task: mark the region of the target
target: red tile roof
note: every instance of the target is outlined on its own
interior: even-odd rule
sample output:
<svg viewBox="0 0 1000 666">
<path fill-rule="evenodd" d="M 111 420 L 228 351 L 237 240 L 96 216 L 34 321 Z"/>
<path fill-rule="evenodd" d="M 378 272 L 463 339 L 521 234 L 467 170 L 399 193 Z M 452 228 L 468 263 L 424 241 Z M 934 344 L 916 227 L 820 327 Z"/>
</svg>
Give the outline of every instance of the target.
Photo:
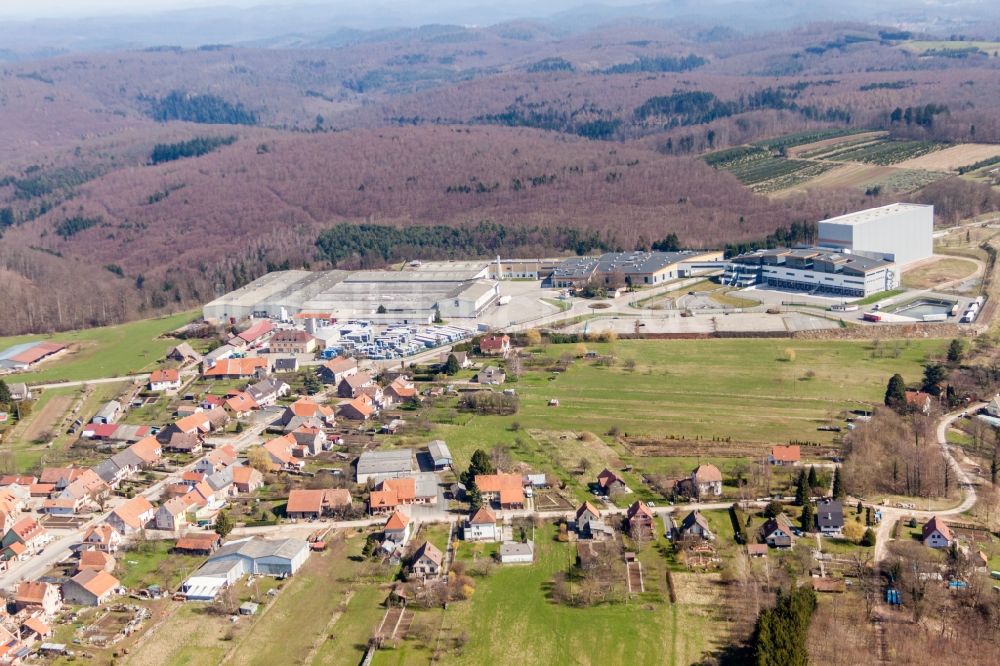
<svg viewBox="0 0 1000 666">
<path fill-rule="evenodd" d="M 775 461 L 782 462 L 799 462 L 801 459 L 800 445 L 776 445 L 772 447 L 771 454 Z"/>
<path fill-rule="evenodd" d="M 162 383 L 171 382 L 171 383 L 179 381 L 180 376 L 178 369 L 163 369 L 161 370 L 156 370 L 151 373 L 149 379 L 150 383 Z"/>
<path fill-rule="evenodd" d="M 204 376 L 208 377 L 225 376 L 236 376 L 240 377 L 251 376 L 259 369 L 267 369 L 267 360 L 259 357 L 252 357 L 250 358 L 236 358 L 224 359 L 217 361 L 213 367 L 204 372 Z"/>
<path fill-rule="evenodd" d="M 271 332 L 274 328 L 273 323 L 269 320 L 259 320 L 237 336 L 248 343 L 252 343 Z"/>
</svg>

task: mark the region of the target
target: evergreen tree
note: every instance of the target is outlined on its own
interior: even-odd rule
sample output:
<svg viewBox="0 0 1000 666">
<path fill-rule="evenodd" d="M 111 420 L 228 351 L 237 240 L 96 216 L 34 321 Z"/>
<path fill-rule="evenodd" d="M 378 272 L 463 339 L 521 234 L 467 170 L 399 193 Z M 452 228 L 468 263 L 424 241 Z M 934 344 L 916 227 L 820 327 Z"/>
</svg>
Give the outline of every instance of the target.
<svg viewBox="0 0 1000 666">
<path fill-rule="evenodd" d="M 0 379 L 0 404 L 9 404 L 12 400 L 11 393 L 7 383 Z"/>
<path fill-rule="evenodd" d="M 860 542 L 860 545 L 866 547 L 871 547 L 876 545 L 877 537 L 875 531 L 870 527 L 866 529 L 864 534 Z"/>
<path fill-rule="evenodd" d="M 802 469 L 798 476 L 796 487 L 795 500 L 795 504 L 798 506 L 803 506 L 807 502 L 809 495 L 808 490 L 806 486 L 807 482 L 806 472 Z"/>
<path fill-rule="evenodd" d="M 956 364 L 960 363 L 964 354 L 964 348 L 960 339 L 953 339 L 950 344 L 947 353 L 947 359 L 949 363 Z"/>
<path fill-rule="evenodd" d="M 818 487 L 818 476 L 814 465 L 811 465 L 809 469 L 808 478 L 808 486 L 810 489 Z"/>
<path fill-rule="evenodd" d="M 224 538 L 232 532 L 234 525 L 227 512 L 223 510 L 217 515 L 214 527 L 214 531 L 220 536 Z"/>
<path fill-rule="evenodd" d="M 488 453 L 478 448 L 473 454 L 471 458 L 469 468 L 462 476 L 462 481 L 470 494 L 478 490 L 475 485 L 475 476 L 480 475 L 495 474 L 496 469 Z"/>
<path fill-rule="evenodd" d="M 841 468 L 837 467 L 834 474 L 833 485 L 833 498 L 838 499 L 844 497 L 845 493 L 843 486 L 841 472 Z"/>
<path fill-rule="evenodd" d="M 322 390 L 323 386 L 316 375 L 311 372 L 305 372 L 303 379 L 303 389 L 307 395 L 314 395 Z"/>
<path fill-rule="evenodd" d="M 924 366 L 923 390 L 935 396 L 940 395 L 940 384 L 946 379 L 946 371 L 943 365 L 933 363 L 929 363 Z"/>
<path fill-rule="evenodd" d="M 387 310 L 385 306 L 381 304 L 380 304 L 376 310 L 377 314 L 386 314 Z"/>
<path fill-rule="evenodd" d="M 440 324 L 444 321 L 441 314 L 439 309 L 435 307 L 434 314 L 433 323 Z"/>
<path fill-rule="evenodd" d="M 451 376 L 456 374 L 460 369 L 460 364 L 455 354 L 449 354 L 445 366 L 444 370 L 447 375 Z"/>
<path fill-rule="evenodd" d="M 889 380 L 885 394 L 884 400 L 884 404 L 889 407 L 896 410 L 900 410 L 906 406 L 905 390 L 906 391 L 905 383 L 901 375 L 895 373 Z"/>
<path fill-rule="evenodd" d="M 815 512 L 811 504 L 809 502 L 803 506 L 800 519 L 801 528 L 805 533 L 813 530 L 813 523 L 815 516 Z"/>
</svg>

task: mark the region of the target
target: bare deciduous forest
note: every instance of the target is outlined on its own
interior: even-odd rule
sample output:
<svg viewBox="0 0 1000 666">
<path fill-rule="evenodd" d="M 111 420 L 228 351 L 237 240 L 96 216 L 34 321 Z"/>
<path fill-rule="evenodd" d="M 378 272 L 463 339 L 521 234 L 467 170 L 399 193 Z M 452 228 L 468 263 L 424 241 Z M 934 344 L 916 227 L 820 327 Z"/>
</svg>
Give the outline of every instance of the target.
<svg viewBox="0 0 1000 666">
<path fill-rule="evenodd" d="M 1000 57 L 982 50 L 956 57 L 914 52 L 876 25 L 830 24 L 752 35 L 656 25 L 606 25 L 567 33 L 529 23 L 481 28 L 437 26 L 382 35 L 333 48 L 171 48 L 80 54 L 7 64 L 0 74 L 0 270 L 10 308 L 0 323 L 0 334 L 105 324 L 196 305 L 277 267 L 323 267 L 314 244 L 322 229 L 344 221 L 396 225 L 460 225 L 490 221 L 517 229 L 550 225 L 597 232 L 614 248 L 646 247 L 672 233 L 692 249 L 762 239 L 777 229 L 900 198 L 872 188 L 822 187 L 771 198 L 752 192 L 727 171 L 713 169 L 701 157 L 708 152 L 797 132 L 885 130 L 893 137 L 943 142 L 1000 142 Z M 1000 207 L 1000 196 L 989 184 L 952 175 L 906 196 L 937 205 L 940 224 Z M 893 111 L 929 105 L 936 111 L 912 124 Z M 521 254 L 553 254 L 566 248 L 524 247 Z M 152 160 L 154 148 L 177 158 Z M 190 145 L 212 147 L 188 156 Z"/>
</svg>

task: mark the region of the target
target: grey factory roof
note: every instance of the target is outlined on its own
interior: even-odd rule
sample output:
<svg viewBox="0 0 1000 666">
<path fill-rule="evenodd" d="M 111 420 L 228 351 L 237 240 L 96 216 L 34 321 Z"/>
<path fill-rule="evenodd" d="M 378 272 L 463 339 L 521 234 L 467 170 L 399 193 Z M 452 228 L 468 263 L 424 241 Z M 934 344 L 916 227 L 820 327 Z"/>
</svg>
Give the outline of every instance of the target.
<svg viewBox="0 0 1000 666">
<path fill-rule="evenodd" d="M 655 252 L 636 251 L 624 253 L 608 253 L 595 257 L 576 257 L 564 260 L 555 270 L 554 278 L 587 278 L 596 271 L 603 274 L 619 270 L 626 274 L 652 274 L 700 254 L 692 251 L 668 252 Z"/>
<path fill-rule="evenodd" d="M 833 252 L 823 248 L 800 248 L 792 250 L 785 248 L 771 248 L 773 249 L 751 251 L 734 257 L 730 260 L 739 263 L 752 263 L 759 264 L 761 259 L 765 257 L 778 257 L 793 256 L 803 258 L 810 258 L 832 262 L 838 262 L 838 269 L 849 269 L 863 273 L 886 266 L 890 266 L 894 263 L 885 259 L 874 258 L 852 253 Z"/>
<path fill-rule="evenodd" d="M 412 449 L 397 449 L 384 451 L 365 451 L 359 457 L 357 465 L 357 476 L 367 475 L 396 473 L 413 471 L 413 461 L 414 453 Z"/>
<path fill-rule="evenodd" d="M 242 566 L 238 560 L 217 560 L 213 557 L 204 563 L 193 575 L 193 577 L 211 577 L 226 578 L 233 568 Z"/>
<path fill-rule="evenodd" d="M 256 537 L 231 542 L 225 545 L 209 558 L 208 563 L 233 555 L 254 559 L 269 557 L 278 557 L 292 559 L 304 549 L 308 549 L 308 544 L 300 539 L 269 540 Z"/>
</svg>

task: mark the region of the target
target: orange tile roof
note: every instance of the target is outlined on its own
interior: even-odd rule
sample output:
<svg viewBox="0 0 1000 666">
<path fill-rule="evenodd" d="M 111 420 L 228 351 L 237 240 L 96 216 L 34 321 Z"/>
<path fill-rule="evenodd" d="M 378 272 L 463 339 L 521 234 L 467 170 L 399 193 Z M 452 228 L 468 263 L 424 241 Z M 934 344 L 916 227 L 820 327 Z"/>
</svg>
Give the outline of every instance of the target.
<svg viewBox="0 0 1000 666">
<path fill-rule="evenodd" d="M 258 369 L 266 369 L 268 364 L 266 359 L 255 357 L 248 358 L 236 358 L 224 359 L 217 361 L 215 365 L 203 373 L 205 377 L 230 376 L 237 376 L 241 377 L 253 375 Z"/>
<path fill-rule="evenodd" d="M 345 357 L 337 357 L 325 363 L 323 366 L 335 374 L 357 367 L 357 362 L 353 359 Z"/>
<path fill-rule="evenodd" d="M 197 432 L 195 431 L 207 432 L 210 428 L 210 423 L 206 412 L 203 411 L 194 413 L 179 419 L 174 424 L 179 431 L 186 433 Z"/>
<path fill-rule="evenodd" d="M 91 569 L 102 570 L 113 569 L 115 564 L 115 558 L 104 552 L 93 550 L 89 550 L 81 552 L 78 568 L 80 570 Z"/>
<path fill-rule="evenodd" d="M 389 530 L 396 531 L 405 529 L 410 521 L 409 517 L 404 513 L 396 509 L 388 519 L 384 527 L 385 530 Z"/>
<path fill-rule="evenodd" d="M 144 526 L 140 516 L 154 509 L 152 505 L 143 495 L 139 495 L 130 499 L 115 509 L 113 513 L 119 517 L 126 525 L 135 529 L 139 529 Z"/>
<path fill-rule="evenodd" d="M 250 411 L 258 407 L 256 400 L 248 393 L 241 391 L 235 393 L 225 401 L 225 407 L 236 413 L 242 413 Z"/>
<path fill-rule="evenodd" d="M 771 454 L 774 459 L 779 462 L 799 462 L 801 459 L 800 445 L 776 445 L 772 447 Z"/>
<path fill-rule="evenodd" d="M 212 546 L 221 538 L 218 535 L 214 533 L 192 534 L 179 538 L 174 547 L 179 550 L 211 550 Z"/>
<path fill-rule="evenodd" d="M 375 413 L 375 409 L 371 400 L 368 396 L 364 395 L 343 404 L 352 408 L 362 415 L 362 416 L 369 417 Z"/>
<path fill-rule="evenodd" d="M 109 573 L 102 571 L 86 570 L 79 573 L 71 579 L 95 596 L 100 597 L 120 585 L 120 581 Z"/>
<path fill-rule="evenodd" d="M 161 445 L 155 437 L 149 436 L 131 445 L 128 449 L 143 460 L 147 464 L 153 464 L 159 461 L 162 453 Z"/>
<path fill-rule="evenodd" d="M 415 479 L 411 477 L 397 479 L 389 479 L 383 480 L 380 484 L 379 489 L 383 491 L 393 492 L 400 501 L 411 501 L 416 499 Z"/>
<path fill-rule="evenodd" d="M 85 533 L 83 540 L 88 543 L 99 543 L 103 545 L 111 544 L 112 536 L 115 532 L 114 528 L 106 524 L 99 525 L 93 526 Z M 96 533 L 99 539 L 98 541 L 92 541 L 91 536 Z"/>
<path fill-rule="evenodd" d="M 46 532 L 45 528 L 38 524 L 36 520 L 27 516 L 22 518 L 13 525 L 10 529 L 23 541 L 27 541 L 38 537 L 42 535 Z"/>
<path fill-rule="evenodd" d="M 163 369 L 153 371 L 150 375 L 149 382 L 153 383 L 178 382 L 180 377 L 178 369 Z"/>
<path fill-rule="evenodd" d="M 489 507 L 481 506 L 469 519 L 469 524 L 495 524 L 497 520 L 494 512 Z"/>
<path fill-rule="evenodd" d="M 333 415 L 333 411 L 330 407 L 316 403 L 314 400 L 303 396 L 287 407 L 289 408 L 294 416 L 305 417 L 310 417 L 319 416 L 328 417 Z"/>
<path fill-rule="evenodd" d="M 233 468 L 232 474 L 234 483 L 244 485 L 248 485 L 256 480 L 260 479 L 261 475 L 259 471 L 249 466 L 241 466 Z"/>
<path fill-rule="evenodd" d="M 52 630 L 46 623 L 39 618 L 35 617 L 30 617 L 23 624 L 23 626 L 42 637 L 48 636 Z"/>
<path fill-rule="evenodd" d="M 294 437 L 290 434 L 267 441 L 263 446 L 266 451 L 274 458 L 284 465 L 298 465 L 300 462 L 291 452 L 296 445 Z"/>
<path fill-rule="evenodd" d="M 475 485 L 481 492 L 498 493 L 500 505 L 515 504 L 524 504 L 524 497 L 522 479 L 520 475 L 499 473 L 490 475 L 476 475 L 475 480 Z"/>
<path fill-rule="evenodd" d="M 20 583 L 17 588 L 15 598 L 16 602 L 26 604 L 39 605 L 43 603 L 49 584 L 44 582 L 38 582 L 26 581 Z"/>
<path fill-rule="evenodd" d="M 286 513 L 321 513 L 324 507 L 337 507 L 346 506 L 351 503 L 350 493 L 345 489 L 295 489 L 290 492 L 286 508 Z"/>
</svg>

